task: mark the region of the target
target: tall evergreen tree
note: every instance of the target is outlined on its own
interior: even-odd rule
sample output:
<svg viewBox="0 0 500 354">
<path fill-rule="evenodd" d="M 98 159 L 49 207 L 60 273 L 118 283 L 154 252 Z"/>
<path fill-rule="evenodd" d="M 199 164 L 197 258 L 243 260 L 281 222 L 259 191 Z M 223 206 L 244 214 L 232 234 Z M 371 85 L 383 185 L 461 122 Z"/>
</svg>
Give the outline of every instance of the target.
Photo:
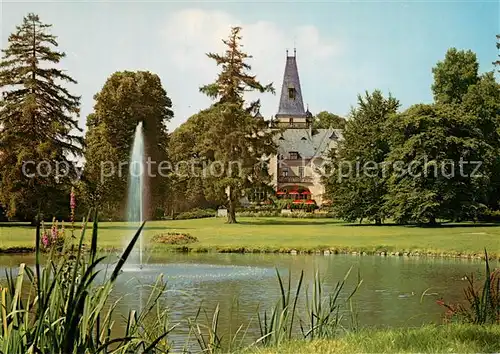
<svg viewBox="0 0 500 354">
<path fill-rule="evenodd" d="M 143 122 L 146 161 L 151 161 L 146 182 L 148 188 L 145 192 L 147 203 L 145 212 L 147 218 L 153 218 L 156 208 L 162 208 L 167 194 L 167 179 L 162 177 L 167 172 L 159 171 L 160 163 L 167 160 L 168 135 L 166 125 L 173 116 L 172 103 L 162 85 L 159 77 L 153 73 L 141 71 L 135 72 L 125 71 L 115 73 L 108 78 L 101 91 L 94 96 L 95 101 L 94 112 L 88 116 L 86 140 L 87 148 L 85 152 L 86 163 L 83 177 L 86 185 L 86 195 L 90 202 L 99 206 L 109 216 L 119 218 L 124 216 L 128 175 L 128 166 L 135 129 L 139 122 Z"/>
<path fill-rule="evenodd" d="M 267 128 L 267 124 L 261 116 L 257 114 L 260 104 L 259 100 L 247 103 L 243 94 L 248 91 L 269 92 L 275 93 L 272 84 L 264 86 L 258 81 L 254 75 L 249 74 L 251 67 L 246 61 L 250 56 L 242 51 L 240 27 L 233 27 L 229 38 L 223 41 L 227 48 L 224 54 L 208 53 L 208 57 L 214 60 L 221 70 L 215 82 L 201 87 L 200 91 L 217 102 L 206 112 L 206 119 L 210 122 L 208 129 L 200 140 L 202 147 L 198 150 L 207 159 L 223 166 L 224 172 L 222 177 L 211 178 L 209 193 L 213 192 L 211 196 L 219 196 L 225 192 L 228 211 L 228 223 L 236 223 L 235 211 L 237 204 L 246 188 L 260 182 L 267 177 L 261 168 L 263 156 L 268 156 L 275 152 L 276 148 L 272 139 L 273 133 Z"/>
<path fill-rule="evenodd" d="M 30 13 L 9 37 L 7 48 L 3 50 L 3 56 L 0 66 L 0 87 L 3 92 L 3 96 L 0 102 L 0 126 L 2 130 L 0 137 L 0 152 L 3 156 L 0 162 L 0 202 L 5 205 L 9 216 L 20 215 L 27 218 L 33 218 L 39 208 L 48 213 L 54 211 L 54 205 L 64 191 L 69 182 L 69 178 L 56 179 L 54 175 L 44 177 L 39 175 L 31 164 L 23 174 L 23 165 L 28 161 L 32 161 L 36 164 L 44 160 L 68 163 L 68 158 L 72 155 L 81 156 L 83 140 L 81 136 L 74 135 L 74 131 L 81 131 L 77 123 L 80 98 L 71 94 L 62 84 L 77 82 L 57 66 L 65 54 L 54 49 L 58 44 L 55 36 L 49 33 L 50 25 L 42 23 L 37 15 Z M 35 175 L 31 178 L 26 175 Z"/>
</svg>

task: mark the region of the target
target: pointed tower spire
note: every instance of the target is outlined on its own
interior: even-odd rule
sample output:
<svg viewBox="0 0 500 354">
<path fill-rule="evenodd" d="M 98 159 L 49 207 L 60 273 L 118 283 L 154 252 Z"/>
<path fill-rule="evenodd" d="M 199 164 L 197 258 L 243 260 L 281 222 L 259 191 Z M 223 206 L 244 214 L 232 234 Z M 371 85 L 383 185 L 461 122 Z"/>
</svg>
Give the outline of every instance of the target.
<svg viewBox="0 0 500 354">
<path fill-rule="evenodd" d="M 288 56 L 288 49 L 287 54 L 286 63 L 281 93 L 278 113 L 277 113 L 276 117 L 306 118 L 306 114 L 304 107 L 296 59 L 296 50 L 294 47 L 294 56 Z"/>
</svg>

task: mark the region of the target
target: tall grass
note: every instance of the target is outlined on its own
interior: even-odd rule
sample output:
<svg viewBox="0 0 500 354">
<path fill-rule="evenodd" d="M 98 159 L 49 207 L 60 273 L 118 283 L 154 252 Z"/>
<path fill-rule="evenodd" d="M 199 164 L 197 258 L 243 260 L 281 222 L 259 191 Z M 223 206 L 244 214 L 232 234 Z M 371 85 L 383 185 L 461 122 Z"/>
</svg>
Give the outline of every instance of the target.
<svg viewBox="0 0 500 354">
<path fill-rule="evenodd" d="M 188 319 L 188 323 L 190 328 L 190 335 L 187 340 L 187 344 L 189 344 L 189 337 L 193 335 L 202 353 L 232 353 L 243 349 L 249 344 L 245 342 L 247 339 L 247 334 L 252 321 L 248 321 L 247 324 L 239 323 L 235 331 L 231 327 L 234 314 L 238 315 L 239 308 L 237 299 L 232 305 L 230 311 L 229 328 L 226 332 L 222 333 L 219 325 L 220 317 L 220 307 L 218 303 L 211 316 L 200 304 L 200 306 L 194 319 Z"/>
<path fill-rule="evenodd" d="M 305 290 L 304 316 L 300 316 L 299 301 L 303 286 L 304 272 L 302 271 L 294 293 L 291 288 L 291 275 L 289 274 L 287 287 L 285 287 L 282 277 L 277 270 L 277 275 L 281 296 L 279 301 L 269 312 L 265 311 L 262 317 L 258 313 L 258 318 L 261 336 L 257 342 L 267 346 L 278 346 L 285 342 L 296 338 L 294 334 L 294 320 L 299 321 L 302 337 L 301 339 L 313 340 L 319 338 L 333 338 L 338 335 L 339 330 L 343 329 L 344 310 L 351 313 L 351 326 L 357 325 L 354 320 L 355 316 L 352 304 L 352 298 L 359 288 L 362 282 L 358 276 L 357 284 L 349 293 L 345 299 L 340 298 L 351 271 L 352 266 L 342 280 L 338 282 L 332 292 L 327 292 L 325 285 L 319 273 L 315 272 L 311 296 L 308 289 Z"/>
<path fill-rule="evenodd" d="M 172 328 L 168 325 L 167 313 L 162 309 L 159 300 L 165 286 L 161 278 L 157 280 L 143 310 L 129 312 L 124 324 L 125 332 L 122 336 L 112 336 L 115 323 L 114 312 L 119 301 L 110 304 L 109 298 L 114 285 L 144 226 L 144 222 L 139 228 L 110 273 L 99 284 L 96 277 L 106 268 L 103 264 L 104 257 L 97 257 L 98 224 L 94 214 L 90 252 L 84 253 L 83 242 L 87 227 L 86 222 L 83 228 L 76 249 L 73 244 L 65 244 L 62 254 L 53 250 L 42 267 L 41 258 L 40 225 L 36 231 L 36 258 L 34 270 L 21 263 L 16 276 L 11 270 L 7 272 L 6 286 L 0 290 L 0 353 L 58 353 L 62 354 L 99 353 L 166 353 L 169 349 L 166 337 Z"/>
<path fill-rule="evenodd" d="M 292 339 L 293 324 L 297 310 L 297 304 L 302 285 L 304 274 L 302 270 L 295 292 L 295 296 L 291 297 L 292 293 L 291 286 L 291 274 L 289 274 L 287 287 L 284 286 L 282 277 L 278 271 L 276 271 L 280 289 L 281 296 L 278 302 L 269 312 L 265 311 L 262 318 L 258 311 L 258 319 L 261 337 L 257 341 L 267 346 L 270 345 L 280 345 L 283 341 Z"/>
<path fill-rule="evenodd" d="M 354 320 L 355 314 L 352 305 L 352 299 L 354 295 L 359 288 L 362 282 L 358 272 L 358 280 L 354 289 L 353 289 L 342 304 L 339 299 L 347 280 L 352 270 L 352 266 L 345 275 L 343 279 L 337 283 L 333 291 L 325 295 L 324 284 L 318 272 L 315 273 L 311 298 L 306 291 L 306 311 L 308 320 L 301 322 L 301 329 L 304 339 L 308 339 L 312 340 L 317 339 L 333 338 L 337 335 L 339 330 L 343 327 L 342 323 L 344 318 L 342 305 L 349 304 L 348 310 L 350 311 L 351 326 L 356 328 L 357 324 Z"/>
</svg>

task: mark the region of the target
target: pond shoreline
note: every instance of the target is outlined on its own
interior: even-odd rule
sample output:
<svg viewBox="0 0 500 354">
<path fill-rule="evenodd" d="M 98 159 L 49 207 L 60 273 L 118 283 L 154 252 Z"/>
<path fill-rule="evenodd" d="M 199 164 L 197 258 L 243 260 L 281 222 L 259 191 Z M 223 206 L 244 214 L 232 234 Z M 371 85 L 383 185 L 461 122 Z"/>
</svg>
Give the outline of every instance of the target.
<svg viewBox="0 0 500 354">
<path fill-rule="evenodd" d="M 476 253 L 443 252 L 438 250 L 434 251 L 410 250 L 396 251 L 384 249 L 370 250 L 357 250 L 342 248 L 334 248 L 330 247 L 310 249 L 278 248 L 231 247 L 200 247 L 172 245 L 158 245 L 158 248 L 146 248 L 146 252 L 157 253 L 163 252 L 184 253 L 218 253 L 222 254 L 226 253 L 243 254 L 288 254 L 292 256 L 297 255 L 318 255 L 322 256 L 339 255 L 366 256 L 394 257 L 411 258 L 441 258 L 458 259 L 481 260 L 485 259 L 484 253 L 480 254 Z M 35 247 L 8 247 L 10 248 L 0 249 L 0 254 L 22 254 L 35 253 Z M 99 248 L 99 251 L 106 252 L 119 252 L 123 249 L 111 247 Z M 489 260 L 500 260 L 500 255 L 493 253 L 488 253 Z"/>
</svg>

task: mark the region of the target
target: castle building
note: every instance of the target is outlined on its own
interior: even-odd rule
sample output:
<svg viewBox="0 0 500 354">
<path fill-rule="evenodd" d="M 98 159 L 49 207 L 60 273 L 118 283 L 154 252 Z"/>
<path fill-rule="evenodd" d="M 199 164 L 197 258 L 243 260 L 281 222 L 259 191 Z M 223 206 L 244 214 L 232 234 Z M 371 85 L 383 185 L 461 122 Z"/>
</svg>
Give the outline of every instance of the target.
<svg viewBox="0 0 500 354">
<path fill-rule="evenodd" d="M 293 56 L 289 56 L 287 50 L 285 67 L 278 111 L 272 122 L 272 126 L 281 131 L 275 137 L 278 147 L 277 155 L 270 158 L 270 173 L 272 177 L 272 184 L 276 189 L 276 194 L 278 198 L 292 199 L 297 203 L 316 204 L 320 206 L 326 200 L 324 196 L 325 189 L 321 181 L 329 150 L 336 147 L 338 143 L 342 138 L 342 129 L 313 129 L 313 116 L 309 110 L 305 110 L 297 63 L 296 52 L 295 48 Z"/>
</svg>

